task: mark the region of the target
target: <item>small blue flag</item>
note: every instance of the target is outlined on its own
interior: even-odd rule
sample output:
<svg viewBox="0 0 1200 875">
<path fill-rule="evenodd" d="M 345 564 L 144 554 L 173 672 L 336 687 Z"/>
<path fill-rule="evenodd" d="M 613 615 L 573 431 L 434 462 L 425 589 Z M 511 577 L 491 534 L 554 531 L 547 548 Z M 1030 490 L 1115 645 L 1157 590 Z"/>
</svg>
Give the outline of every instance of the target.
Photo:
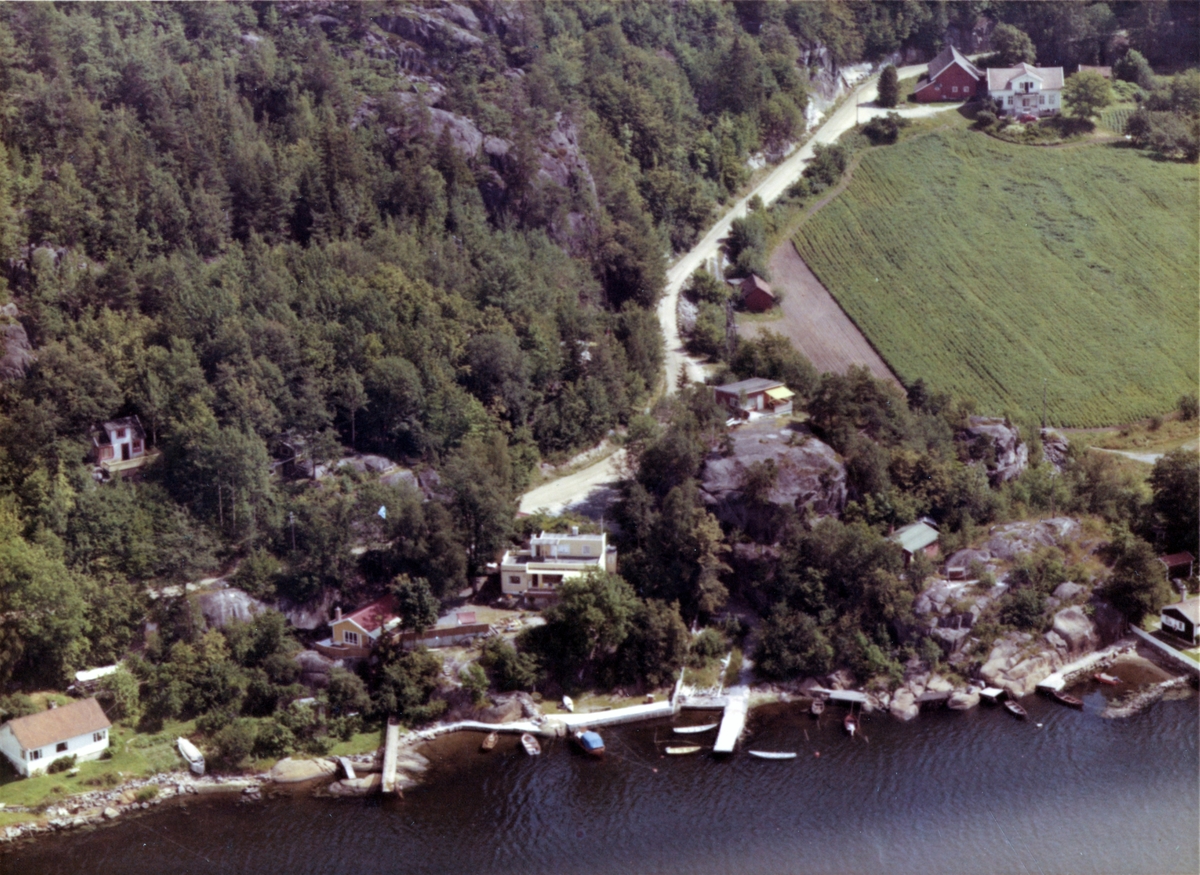
<svg viewBox="0 0 1200 875">
<path fill-rule="evenodd" d="M 377 515 L 381 518 L 385 520 L 387 519 L 387 511 L 386 506 L 381 506 L 377 512 Z"/>
</svg>

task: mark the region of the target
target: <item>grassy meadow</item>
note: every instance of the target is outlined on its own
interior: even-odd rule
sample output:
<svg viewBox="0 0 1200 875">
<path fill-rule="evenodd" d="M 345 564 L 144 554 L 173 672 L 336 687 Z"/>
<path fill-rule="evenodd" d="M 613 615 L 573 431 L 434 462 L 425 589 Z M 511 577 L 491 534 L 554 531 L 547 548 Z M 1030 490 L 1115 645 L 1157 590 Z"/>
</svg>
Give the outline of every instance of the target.
<svg viewBox="0 0 1200 875">
<path fill-rule="evenodd" d="M 865 153 L 848 189 L 803 224 L 794 238 L 799 253 L 904 382 L 922 378 L 934 389 L 974 398 L 983 412 L 1040 418 L 1044 379 L 1049 422 L 1063 426 L 1090 427 L 1127 422 L 1171 410 L 1182 393 L 1197 391 L 1200 350 L 1200 254 L 1198 244 L 1198 167 L 1161 161 L 1118 143 L 1045 148 L 1016 145 L 959 128 L 944 128 Z"/>
</svg>

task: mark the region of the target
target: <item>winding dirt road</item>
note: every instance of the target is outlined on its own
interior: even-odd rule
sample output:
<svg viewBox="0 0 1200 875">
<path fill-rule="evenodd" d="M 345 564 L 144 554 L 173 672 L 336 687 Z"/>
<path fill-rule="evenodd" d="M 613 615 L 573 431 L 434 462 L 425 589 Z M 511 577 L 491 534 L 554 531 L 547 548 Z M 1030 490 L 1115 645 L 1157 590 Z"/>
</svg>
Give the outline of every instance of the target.
<svg viewBox="0 0 1200 875">
<path fill-rule="evenodd" d="M 758 195 L 766 206 L 778 199 L 801 175 L 808 162 L 813 159 L 815 144 L 831 144 L 857 124 L 896 110 L 906 117 L 923 117 L 957 107 L 944 104 L 907 106 L 892 110 L 875 106 L 878 74 L 866 79 L 853 90 L 848 98 L 814 133 L 807 142 L 782 162 L 749 193 L 730 208 L 691 250 L 679 258 L 667 271 L 667 285 L 656 312 L 665 337 L 664 375 L 667 395 L 677 391 L 677 377 L 684 366 L 691 381 L 704 382 L 704 363 L 686 353 L 679 331 L 677 316 L 678 298 L 689 277 L 718 256 L 723 239 L 728 235 L 732 221 L 747 214 L 749 200 Z M 594 490 L 614 482 L 620 477 L 618 456 L 614 455 L 589 467 L 534 489 L 522 497 L 519 509 L 526 514 L 542 508 L 557 513 L 568 507 L 583 503 Z M 928 65 L 921 64 L 898 68 L 900 80 L 917 75 Z"/>
</svg>

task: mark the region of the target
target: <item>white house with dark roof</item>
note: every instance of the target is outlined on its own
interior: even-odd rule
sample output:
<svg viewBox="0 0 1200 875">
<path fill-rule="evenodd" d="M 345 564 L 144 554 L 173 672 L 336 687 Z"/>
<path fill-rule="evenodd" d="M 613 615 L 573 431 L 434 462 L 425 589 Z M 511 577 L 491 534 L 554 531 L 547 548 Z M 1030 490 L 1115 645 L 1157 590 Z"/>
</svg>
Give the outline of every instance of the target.
<svg viewBox="0 0 1200 875">
<path fill-rule="evenodd" d="M 43 772 L 56 760 L 64 757 L 75 756 L 77 761 L 96 760 L 109 745 L 109 732 L 111 725 L 95 697 L 8 721 L 0 729 L 0 750 L 20 774 L 26 777 Z"/>
<path fill-rule="evenodd" d="M 1062 106 L 1061 94 L 1064 78 L 1063 67 L 1036 67 L 1026 63 L 1008 68 L 992 68 L 987 70 L 987 84 L 989 96 L 998 103 L 999 110 L 1005 115 L 1019 115 L 1026 114 L 1046 116 L 1058 113 Z"/>
</svg>

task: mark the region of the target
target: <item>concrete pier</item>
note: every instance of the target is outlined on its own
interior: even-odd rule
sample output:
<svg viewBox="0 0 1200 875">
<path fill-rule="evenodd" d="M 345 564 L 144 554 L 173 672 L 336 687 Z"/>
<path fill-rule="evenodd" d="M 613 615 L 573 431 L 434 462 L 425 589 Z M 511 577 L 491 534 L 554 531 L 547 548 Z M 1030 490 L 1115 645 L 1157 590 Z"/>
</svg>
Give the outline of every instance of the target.
<svg viewBox="0 0 1200 875">
<path fill-rule="evenodd" d="M 1113 645 L 1105 649 L 1088 654 L 1064 666 L 1037 684 L 1038 692 L 1060 692 L 1073 680 L 1080 675 L 1095 670 L 1106 667 L 1118 656 L 1134 648 L 1134 642 L 1126 640 Z"/>
<path fill-rule="evenodd" d="M 394 794 L 396 790 L 396 777 L 400 728 L 398 722 L 393 718 L 388 721 L 385 738 L 385 747 L 382 772 L 381 789 L 384 794 Z"/>
<path fill-rule="evenodd" d="M 675 708 L 671 700 L 587 713 L 556 714 L 546 717 L 546 725 L 560 725 L 569 730 L 584 727 L 592 728 L 674 716 Z"/>
<path fill-rule="evenodd" d="M 744 730 L 749 707 L 749 688 L 744 686 L 729 688 L 726 696 L 727 702 L 718 731 L 718 736 L 713 748 L 715 754 L 731 754 Z"/>
</svg>

